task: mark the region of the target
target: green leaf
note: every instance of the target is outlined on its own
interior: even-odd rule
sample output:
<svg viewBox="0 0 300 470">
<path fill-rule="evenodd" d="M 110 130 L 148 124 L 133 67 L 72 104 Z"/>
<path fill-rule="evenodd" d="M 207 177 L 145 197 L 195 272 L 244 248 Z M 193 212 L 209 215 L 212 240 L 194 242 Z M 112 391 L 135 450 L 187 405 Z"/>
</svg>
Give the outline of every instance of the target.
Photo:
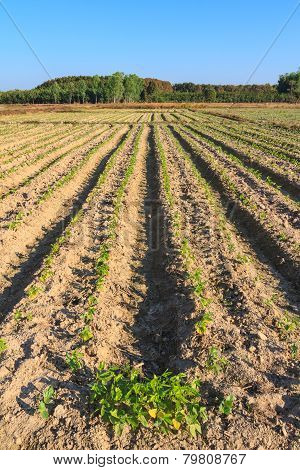
<svg viewBox="0 0 300 470">
<path fill-rule="evenodd" d="M 45 420 L 49 418 L 49 413 L 45 403 L 43 402 L 45 401 L 40 401 L 39 406 L 38 408 L 41 415 L 44 420 L 45 418 Z"/>
</svg>

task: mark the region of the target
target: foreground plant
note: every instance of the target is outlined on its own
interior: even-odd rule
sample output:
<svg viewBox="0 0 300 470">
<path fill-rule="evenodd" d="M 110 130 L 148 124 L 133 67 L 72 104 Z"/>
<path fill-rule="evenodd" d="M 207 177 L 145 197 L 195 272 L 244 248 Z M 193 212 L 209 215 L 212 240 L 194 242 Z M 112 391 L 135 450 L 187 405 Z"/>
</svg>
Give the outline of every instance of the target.
<svg viewBox="0 0 300 470">
<path fill-rule="evenodd" d="M 200 404 L 200 384 L 198 379 L 188 383 L 186 375 L 182 373 L 177 375 L 167 371 L 159 376 L 155 375 L 151 378 L 142 376 L 141 372 L 129 365 L 123 366 L 111 366 L 106 368 L 105 364 L 101 363 L 96 374 L 96 379 L 91 386 L 91 401 L 95 408 L 95 412 L 99 412 L 104 421 L 112 424 L 116 433 L 121 434 L 125 426 L 136 430 L 139 426 L 156 428 L 163 433 L 168 433 L 172 431 L 177 431 L 181 428 L 188 430 L 192 436 L 196 437 L 197 433 L 201 433 L 201 423 L 207 421 L 206 408 Z"/>
<path fill-rule="evenodd" d="M 222 370 L 226 368 L 228 364 L 228 360 L 225 357 L 224 358 L 216 347 L 212 346 L 209 350 L 208 359 L 207 357 L 206 366 L 207 368 L 216 374 L 220 373 Z"/>
<path fill-rule="evenodd" d="M 70 353 L 66 353 L 66 360 L 65 360 L 68 367 L 70 368 L 73 373 L 75 373 L 80 369 L 83 367 L 83 363 L 82 359 L 83 355 L 81 352 L 76 349 Z"/>
<path fill-rule="evenodd" d="M 195 324 L 195 328 L 198 334 L 205 334 L 207 330 L 207 326 L 213 321 L 213 316 L 211 312 L 205 312 L 201 319 L 197 322 Z"/>
<path fill-rule="evenodd" d="M 235 400 L 235 396 L 233 395 L 228 395 L 228 396 L 224 398 L 221 402 L 219 406 L 219 412 L 227 416 L 232 412 L 234 400 Z"/>
<path fill-rule="evenodd" d="M 0 358 L 1 356 L 7 349 L 7 344 L 6 340 L 5 340 L 2 338 L 0 338 Z"/>
<path fill-rule="evenodd" d="M 298 326 L 297 321 L 297 320 L 293 318 L 287 313 L 286 314 L 282 319 L 278 320 L 277 324 L 277 328 L 278 328 L 282 337 L 287 336 L 296 330 Z"/>
<path fill-rule="evenodd" d="M 86 342 L 93 338 L 93 334 L 89 326 L 87 324 L 81 331 L 79 335 L 83 342 Z"/>
<path fill-rule="evenodd" d="M 43 398 L 39 403 L 38 409 L 43 419 L 48 419 L 49 417 L 49 405 L 51 405 L 54 399 L 55 393 L 53 386 L 49 386 L 44 390 L 43 394 Z"/>
</svg>

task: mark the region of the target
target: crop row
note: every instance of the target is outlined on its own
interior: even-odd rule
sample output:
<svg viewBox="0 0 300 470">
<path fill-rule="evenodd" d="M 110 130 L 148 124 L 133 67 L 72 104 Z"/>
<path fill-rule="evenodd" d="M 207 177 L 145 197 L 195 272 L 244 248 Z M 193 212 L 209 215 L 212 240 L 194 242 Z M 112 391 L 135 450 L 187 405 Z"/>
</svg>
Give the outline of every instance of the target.
<svg viewBox="0 0 300 470">
<path fill-rule="evenodd" d="M 33 180 L 46 171 L 65 157 L 71 154 L 76 150 L 80 148 L 84 145 L 88 145 L 90 143 L 99 136 L 99 129 L 92 136 L 88 136 L 82 143 L 82 141 L 78 144 L 75 143 L 82 138 L 81 136 L 73 140 L 75 141 L 71 143 L 71 148 L 62 153 L 55 157 L 40 168 L 32 174 L 26 177 L 21 182 L 10 188 L 5 192 L 0 195 L 0 199 L 4 199 L 10 195 L 16 192 L 20 188 L 28 186 Z M 54 151 L 50 151 L 42 156 L 45 157 L 60 150 L 60 147 Z M 100 133 L 100 137 L 104 133 L 107 129 L 105 129 Z M 63 144 L 62 148 L 66 146 Z"/>
<path fill-rule="evenodd" d="M 297 201 L 299 194 L 299 182 L 294 171 L 280 167 L 266 157 L 259 156 L 253 155 L 253 152 L 248 147 L 236 145 L 232 146 L 231 140 L 223 137 L 216 136 L 216 132 L 204 132 L 202 128 L 191 125 L 186 127 L 186 130 L 194 133 L 194 135 L 198 134 L 198 138 L 201 138 L 201 141 L 219 150 L 222 150 L 223 154 L 260 180 L 269 186 L 283 197 L 288 199 L 291 204 L 293 204 L 294 197 Z"/>
<path fill-rule="evenodd" d="M 104 145 L 105 145 L 114 138 L 118 130 L 116 129 L 106 138 L 92 147 L 91 150 L 87 151 L 84 155 L 82 159 L 69 169 L 70 170 L 56 181 L 50 185 L 48 187 L 38 198 L 35 202 L 35 206 L 39 206 L 49 199 L 57 190 L 61 189 L 64 185 L 68 184 L 89 161 L 96 152 Z M 26 213 L 25 213 L 24 208 L 16 214 L 15 218 L 9 225 L 9 229 L 16 230 L 22 222 L 24 217 L 28 216 L 32 213 L 33 209 Z M 99 136 L 106 131 L 104 130 Z"/>
<path fill-rule="evenodd" d="M 239 216 L 246 220 L 248 225 L 255 226 L 258 231 L 257 236 L 261 241 L 261 247 L 267 249 L 270 256 L 274 258 L 274 261 L 280 271 L 297 278 L 297 257 L 298 247 L 296 242 L 293 237 L 287 234 L 287 228 L 285 224 L 278 219 L 275 225 L 273 221 L 274 210 L 271 210 L 266 204 L 262 209 L 262 205 L 256 202 L 256 195 L 249 193 L 248 188 L 244 181 L 236 178 L 236 175 L 227 170 L 224 165 L 215 158 L 214 152 L 197 142 L 186 133 L 181 130 L 179 133 L 174 129 L 176 135 L 183 145 L 187 146 L 194 155 L 197 163 L 209 176 L 224 196 L 228 203 L 228 198 L 234 205 L 234 211 L 241 214 Z M 262 239 L 269 240 L 269 248 L 267 248 L 267 243 L 262 243 Z M 270 247 L 275 245 L 278 251 L 276 254 Z"/>
<path fill-rule="evenodd" d="M 74 227 L 82 218 L 84 212 L 82 208 L 79 208 L 76 212 L 67 225 L 64 231 L 54 242 L 51 246 L 51 250 L 45 259 L 42 267 L 36 281 L 32 283 L 30 287 L 27 290 L 27 296 L 30 298 L 34 298 L 39 293 L 44 290 L 44 286 L 47 279 L 51 278 L 53 274 L 51 270 L 52 265 L 55 258 L 59 253 L 61 246 L 67 242 L 70 237 Z M 126 137 L 112 154 L 107 162 L 103 171 L 99 177 L 95 186 L 86 199 L 86 204 L 89 205 L 93 204 L 102 187 L 107 180 L 109 174 L 116 162 L 117 158 L 126 146 L 131 135 L 131 133 L 127 133 Z M 93 155 L 97 149 L 91 151 Z"/>
</svg>

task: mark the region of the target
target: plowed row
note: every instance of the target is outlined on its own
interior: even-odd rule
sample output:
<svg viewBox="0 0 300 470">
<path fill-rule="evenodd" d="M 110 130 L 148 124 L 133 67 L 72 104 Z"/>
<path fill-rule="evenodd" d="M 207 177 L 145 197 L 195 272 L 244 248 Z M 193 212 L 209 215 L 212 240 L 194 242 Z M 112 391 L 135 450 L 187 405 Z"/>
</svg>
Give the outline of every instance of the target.
<svg viewBox="0 0 300 470">
<path fill-rule="evenodd" d="M 276 126 L 266 128 L 259 122 L 241 122 L 203 111 L 176 110 L 165 112 L 161 110 L 91 110 L 87 108 L 81 112 L 45 113 L 0 117 L 0 232 L 1 254 L 0 277 L 0 448 L 5 449 L 171 449 L 299 449 L 299 225 L 299 178 L 300 144 L 296 131 Z M 162 375 L 167 369 L 174 374 L 185 373 L 187 383 L 198 377 L 201 382 L 201 403 L 206 413 L 199 420 L 202 429 L 191 433 L 186 423 L 170 418 L 169 434 L 162 434 L 155 418 L 158 411 L 149 410 L 149 419 L 119 434 L 92 408 L 90 388 L 100 362 L 107 367 L 128 365 L 146 378 Z M 44 393 L 50 385 L 55 391 L 46 420 L 37 410 Z M 80 356 L 80 367 L 74 372 L 67 366 L 66 357 L 75 352 Z M 225 414 L 221 406 L 228 397 L 233 397 L 232 410 Z"/>
</svg>

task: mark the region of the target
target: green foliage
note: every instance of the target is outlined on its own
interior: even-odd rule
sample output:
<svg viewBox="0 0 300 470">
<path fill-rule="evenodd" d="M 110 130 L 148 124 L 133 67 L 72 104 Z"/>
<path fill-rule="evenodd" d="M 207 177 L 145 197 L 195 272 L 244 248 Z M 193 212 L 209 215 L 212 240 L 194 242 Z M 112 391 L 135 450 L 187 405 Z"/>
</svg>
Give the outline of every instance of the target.
<svg viewBox="0 0 300 470">
<path fill-rule="evenodd" d="M 83 363 L 82 359 L 83 355 L 78 349 L 76 349 L 70 353 L 66 353 L 66 363 L 73 373 L 75 373 L 80 369 L 83 367 Z"/>
<path fill-rule="evenodd" d="M 290 350 L 292 358 L 295 359 L 298 357 L 299 353 L 299 344 L 296 343 L 292 343 L 290 347 Z"/>
<path fill-rule="evenodd" d="M 1 338 L 0 339 L 0 358 L 1 356 L 7 349 L 7 343 L 5 339 Z"/>
<path fill-rule="evenodd" d="M 236 260 L 241 264 L 246 264 L 252 261 L 252 258 L 250 256 L 241 254 L 242 253 L 238 253 L 236 257 Z"/>
<path fill-rule="evenodd" d="M 28 320 L 26 321 L 31 321 L 33 317 L 32 313 L 26 313 L 28 314 L 23 313 L 20 309 L 16 309 L 13 316 L 14 320 L 18 323 L 21 321 Z"/>
<path fill-rule="evenodd" d="M 91 330 L 89 326 L 87 324 L 81 331 L 79 335 L 83 342 L 86 342 L 93 338 L 93 335 Z"/>
<path fill-rule="evenodd" d="M 296 319 L 292 318 L 287 312 L 284 317 L 281 319 L 277 321 L 277 327 L 280 331 L 280 335 L 286 336 L 295 331 L 299 325 L 299 324 Z"/>
<path fill-rule="evenodd" d="M 19 211 L 15 217 L 15 219 L 11 222 L 10 222 L 8 226 L 9 230 L 16 230 L 19 225 L 22 221 L 25 215 L 25 212 L 23 211 Z"/>
<path fill-rule="evenodd" d="M 109 272 L 109 266 L 108 262 L 109 258 L 109 248 L 107 244 L 103 244 L 100 249 L 100 253 L 96 261 L 96 265 L 95 267 L 97 275 L 97 278 L 96 285 L 98 289 L 101 289 L 105 280 L 105 279 Z"/>
<path fill-rule="evenodd" d="M 38 409 L 43 419 L 45 419 L 45 420 L 49 418 L 49 405 L 51 405 L 54 399 L 55 393 L 53 386 L 49 386 L 44 390 L 43 394 L 43 398 L 39 403 Z"/>
<path fill-rule="evenodd" d="M 216 347 L 212 346 L 209 350 L 208 357 L 206 363 L 206 367 L 214 373 L 217 374 L 219 373 L 226 368 L 228 364 L 228 360 L 224 357 L 221 354 Z"/>
<path fill-rule="evenodd" d="M 116 433 L 120 435 L 125 426 L 134 429 L 141 427 L 153 427 L 163 433 L 168 433 L 185 427 L 194 438 L 201 431 L 201 423 L 207 419 L 205 407 L 200 404 L 200 385 L 198 380 L 189 382 L 184 374 L 175 375 L 167 371 L 158 376 L 148 377 L 143 377 L 139 371 L 129 366 L 113 366 L 106 368 L 104 363 L 101 363 L 98 369 L 95 382 L 91 386 L 91 402 L 104 421 L 112 424 Z"/>
<path fill-rule="evenodd" d="M 207 326 L 213 321 L 213 316 L 211 312 L 205 312 L 201 319 L 195 323 L 195 328 L 198 334 L 205 334 L 207 330 Z"/>
<path fill-rule="evenodd" d="M 93 103 L 102 102 L 134 101 L 181 102 L 200 102 L 211 101 L 224 102 L 253 102 L 296 101 L 300 95 L 300 72 L 295 72 L 279 76 L 278 86 L 269 84 L 257 85 L 217 85 L 186 83 L 179 83 L 172 86 L 170 82 L 151 78 L 142 79 L 134 74 L 125 75 L 119 71 L 109 76 L 73 76 L 56 78 L 43 83 L 34 89 L 24 90 L 11 90 L 0 93 L 0 103 L 56 103 L 89 102 Z"/>
<path fill-rule="evenodd" d="M 219 406 L 219 412 L 227 416 L 230 414 L 231 414 L 235 397 L 234 395 L 228 395 L 228 396 L 224 398 L 221 402 Z"/>
<path fill-rule="evenodd" d="M 96 297 L 91 295 L 88 299 L 88 305 L 87 310 L 82 316 L 82 317 L 85 322 L 85 323 L 89 323 L 93 319 L 95 312 L 95 307 L 97 304 L 97 299 Z"/>
<path fill-rule="evenodd" d="M 34 284 L 26 291 L 26 295 L 31 299 L 33 299 L 37 297 L 42 291 L 43 290 L 42 287 L 40 287 Z"/>
</svg>

